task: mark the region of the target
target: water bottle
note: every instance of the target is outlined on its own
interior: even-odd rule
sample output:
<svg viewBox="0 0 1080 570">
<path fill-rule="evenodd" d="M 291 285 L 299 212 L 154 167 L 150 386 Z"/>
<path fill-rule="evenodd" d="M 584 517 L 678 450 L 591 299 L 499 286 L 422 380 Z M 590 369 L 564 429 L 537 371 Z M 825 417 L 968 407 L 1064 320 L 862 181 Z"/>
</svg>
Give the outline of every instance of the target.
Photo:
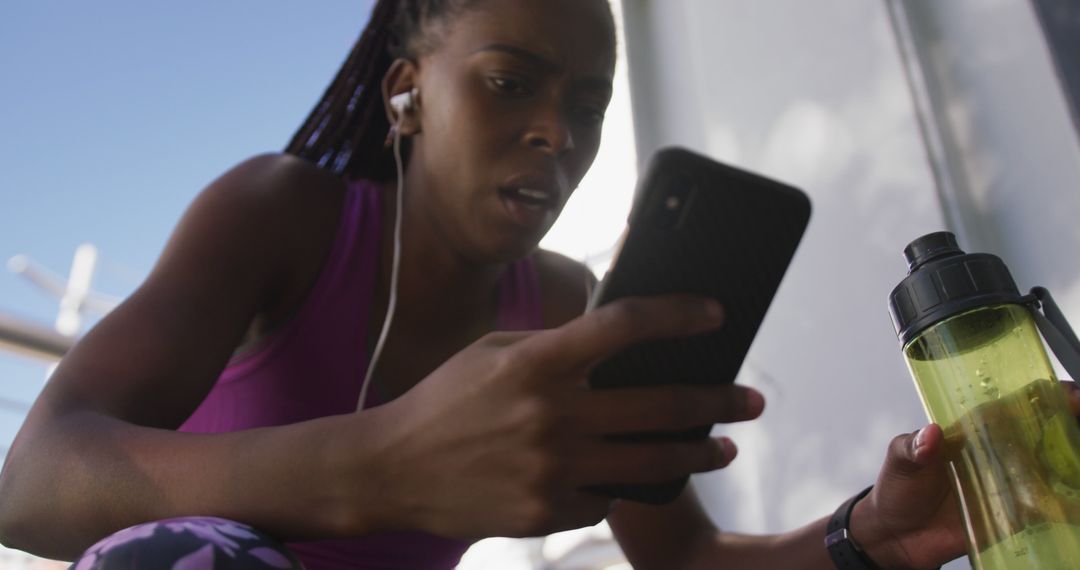
<svg viewBox="0 0 1080 570">
<path fill-rule="evenodd" d="M 952 233 L 938 232 L 918 238 L 904 250 L 910 273 L 890 294 L 890 312 L 906 360 L 929 419 L 944 428 L 945 450 L 966 524 L 969 557 L 976 570 L 1075 570 L 1080 568 L 1080 427 L 1070 410 L 1043 345 L 1040 331 L 1069 374 L 1080 380 L 1080 344 L 1046 290 L 1039 287 L 1022 296 L 1001 258 L 988 254 L 962 252 Z"/>
</svg>

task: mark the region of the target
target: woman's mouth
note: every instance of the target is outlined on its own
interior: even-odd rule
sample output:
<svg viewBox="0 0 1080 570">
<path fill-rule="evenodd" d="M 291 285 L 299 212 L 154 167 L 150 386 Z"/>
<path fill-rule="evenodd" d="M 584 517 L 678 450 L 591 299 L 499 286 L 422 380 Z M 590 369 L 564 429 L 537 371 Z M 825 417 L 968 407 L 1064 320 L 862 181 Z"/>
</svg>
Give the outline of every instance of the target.
<svg viewBox="0 0 1080 570">
<path fill-rule="evenodd" d="M 520 225 L 534 228 L 544 223 L 550 215 L 556 210 L 559 199 L 558 192 L 534 187 L 520 186 L 522 187 L 503 187 L 499 189 L 499 194 L 506 209 L 512 219 Z"/>
<path fill-rule="evenodd" d="M 520 187 L 521 188 L 514 188 L 500 189 L 500 192 L 505 198 L 521 202 L 525 206 L 548 209 L 554 204 L 556 199 L 552 192 L 540 189 Z"/>
</svg>

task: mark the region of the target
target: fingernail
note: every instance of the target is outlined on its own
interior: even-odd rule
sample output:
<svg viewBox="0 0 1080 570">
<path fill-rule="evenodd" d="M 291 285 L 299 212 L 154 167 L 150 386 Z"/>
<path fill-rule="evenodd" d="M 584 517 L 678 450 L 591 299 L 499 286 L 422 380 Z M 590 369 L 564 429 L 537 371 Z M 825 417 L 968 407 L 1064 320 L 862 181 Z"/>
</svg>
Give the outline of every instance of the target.
<svg viewBox="0 0 1080 570">
<path fill-rule="evenodd" d="M 717 301 L 713 299 L 707 299 L 705 305 L 705 313 L 711 320 L 720 320 L 723 318 L 724 314 L 723 306 Z"/>
<path fill-rule="evenodd" d="M 913 451 L 916 455 L 923 445 L 924 433 L 926 428 L 925 427 L 917 431 L 913 440 Z"/>
</svg>

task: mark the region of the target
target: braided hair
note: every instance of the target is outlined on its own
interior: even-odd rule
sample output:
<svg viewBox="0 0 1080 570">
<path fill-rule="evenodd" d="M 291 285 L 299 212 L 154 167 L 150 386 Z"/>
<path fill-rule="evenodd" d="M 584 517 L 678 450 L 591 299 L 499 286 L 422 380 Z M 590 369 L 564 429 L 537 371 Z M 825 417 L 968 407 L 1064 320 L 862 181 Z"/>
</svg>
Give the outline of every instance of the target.
<svg viewBox="0 0 1080 570">
<path fill-rule="evenodd" d="M 395 175 L 393 155 L 383 144 L 390 125 L 384 110 L 381 83 L 392 62 L 398 58 L 417 59 L 425 49 L 430 49 L 430 42 L 425 42 L 428 24 L 464 7 L 470 0 L 377 0 L 367 25 L 342 66 L 316 106 L 285 148 L 285 152 L 308 160 L 323 168 L 350 179 L 365 178 L 380 181 L 392 180 Z"/>
<path fill-rule="evenodd" d="M 285 152 L 308 160 L 323 168 L 349 179 L 365 178 L 377 181 L 392 181 L 396 175 L 393 154 L 384 144 L 390 125 L 386 117 L 381 89 L 382 81 L 394 60 L 401 58 L 415 60 L 436 47 L 433 24 L 444 20 L 477 0 L 377 0 L 368 23 L 346 60 L 316 106 L 285 148 Z M 614 19 L 612 15 L 612 39 L 614 43 Z"/>
</svg>

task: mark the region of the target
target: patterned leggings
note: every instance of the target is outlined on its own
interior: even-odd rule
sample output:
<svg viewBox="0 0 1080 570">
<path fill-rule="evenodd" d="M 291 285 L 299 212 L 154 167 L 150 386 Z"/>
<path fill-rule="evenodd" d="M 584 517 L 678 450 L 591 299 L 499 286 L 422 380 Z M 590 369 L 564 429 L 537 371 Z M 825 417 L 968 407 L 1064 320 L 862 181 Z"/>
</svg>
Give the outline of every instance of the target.
<svg viewBox="0 0 1080 570">
<path fill-rule="evenodd" d="M 75 570 L 161 569 L 166 570 L 192 570 L 217 569 L 238 570 L 301 569 L 302 565 L 293 553 L 279 542 L 247 525 L 223 519 L 210 517 L 185 517 L 141 524 L 117 532 L 103 539 L 91 547 L 70 567 Z"/>
</svg>

